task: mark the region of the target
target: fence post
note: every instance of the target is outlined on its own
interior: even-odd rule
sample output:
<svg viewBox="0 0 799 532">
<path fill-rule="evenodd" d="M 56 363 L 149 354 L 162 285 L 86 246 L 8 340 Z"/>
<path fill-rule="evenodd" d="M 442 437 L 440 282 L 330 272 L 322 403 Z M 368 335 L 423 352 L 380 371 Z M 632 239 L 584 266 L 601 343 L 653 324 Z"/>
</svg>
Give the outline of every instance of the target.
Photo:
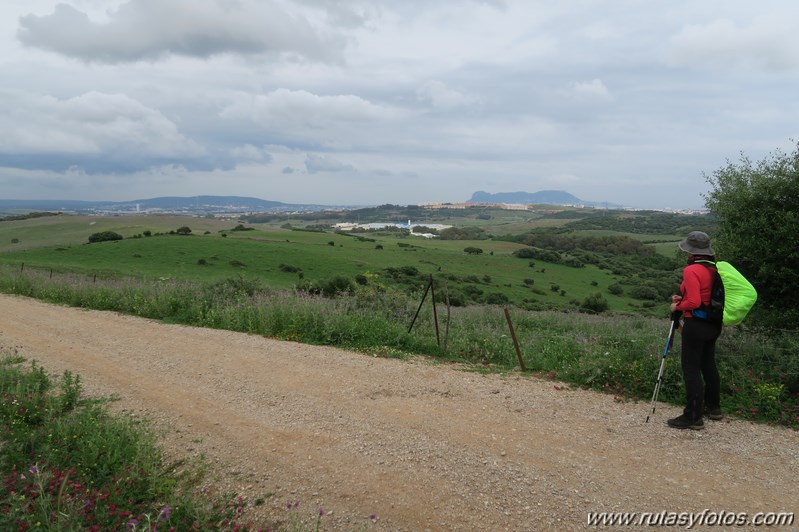
<svg viewBox="0 0 799 532">
<path fill-rule="evenodd" d="M 431 283 L 428 283 L 424 293 L 420 302 L 420 304 L 412 321 L 407 332 L 410 333 L 417 318 L 421 309 L 425 299 L 426 299 L 427 294 L 431 287 Z"/>
<path fill-rule="evenodd" d="M 429 286 L 431 290 L 431 295 L 434 321 L 437 343 L 440 348 L 441 343 L 440 342 L 439 328 L 437 314 L 437 309 L 436 305 L 433 278 L 432 274 L 430 274 L 429 279 Z"/>
<path fill-rule="evenodd" d="M 522 355 L 515 332 L 508 309 L 505 307 L 504 312 L 509 328 L 517 355 L 519 361 L 520 367 L 523 372 L 526 371 L 526 368 Z"/>
</svg>

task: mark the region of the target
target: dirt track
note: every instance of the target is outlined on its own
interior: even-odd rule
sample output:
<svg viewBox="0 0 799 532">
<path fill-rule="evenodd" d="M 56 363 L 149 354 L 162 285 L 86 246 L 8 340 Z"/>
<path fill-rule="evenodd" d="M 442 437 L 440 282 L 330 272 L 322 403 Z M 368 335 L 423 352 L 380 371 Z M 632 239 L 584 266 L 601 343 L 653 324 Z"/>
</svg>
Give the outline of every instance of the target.
<svg viewBox="0 0 799 532">
<path fill-rule="evenodd" d="M 321 507 L 331 513 L 323 518 L 325 530 L 464 530 L 586 529 L 587 512 L 727 511 L 742 512 L 799 511 L 799 432 L 735 420 L 707 421 L 705 431 L 678 431 L 665 426 L 665 419 L 679 413 L 676 407 L 660 404 L 652 421 L 645 423 L 648 403 L 615 403 L 612 397 L 525 376 L 480 375 L 454 366 L 376 358 L 332 348 L 284 342 L 238 333 L 170 325 L 116 314 L 55 306 L 24 298 L 0 295 L 0 346 L 17 347 L 23 356 L 40 361 L 52 374 L 68 369 L 79 374 L 89 395 L 119 395 L 115 408 L 150 417 L 164 430 L 164 448 L 170 457 L 206 455 L 212 466 L 208 487 L 219 492 L 236 491 L 252 502 L 271 493 L 262 506 L 247 511 L 245 517 L 258 524 L 286 518 L 285 502 L 301 500 L 300 513 L 310 518 Z"/>
</svg>

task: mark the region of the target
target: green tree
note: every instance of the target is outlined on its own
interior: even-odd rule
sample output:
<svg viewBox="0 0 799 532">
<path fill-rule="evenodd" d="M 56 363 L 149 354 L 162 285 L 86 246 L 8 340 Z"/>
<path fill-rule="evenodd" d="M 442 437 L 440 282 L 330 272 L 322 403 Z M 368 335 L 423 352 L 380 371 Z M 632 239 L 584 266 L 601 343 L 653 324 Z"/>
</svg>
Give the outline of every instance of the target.
<svg viewBox="0 0 799 532">
<path fill-rule="evenodd" d="M 464 252 L 471 255 L 475 255 L 482 254 L 483 250 L 480 248 L 475 247 L 471 246 L 464 248 Z"/>
<path fill-rule="evenodd" d="M 115 232 L 111 231 L 104 231 L 102 232 L 94 233 L 88 237 L 88 242 L 93 243 L 107 241 L 122 240 L 123 236 Z"/>
<path fill-rule="evenodd" d="M 180 226 L 176 231 L 177 234 L 184 235 L 188 235 L 192 233 L 191 229 L 187 226 Z"/>
<path fill-rule="evenodd" d="M 776 324 L 793 328 L 799 327 L 799 300 L 795 297 L 799 289 L 799 141 L 793 153 L 787 154 L 779 150 L 755 164 L 743 154 L 738 164 L 729 162 L 705 178 L 712 188 L 705 196 L 705 205 L 718 219 L 718 231 L 714 236 L 714 247 L 719 259 L 730 261 L 752 282 L 759 294 L 758 302 L 752 312 L 752 321 L 763 325 Z"/>
</svg>

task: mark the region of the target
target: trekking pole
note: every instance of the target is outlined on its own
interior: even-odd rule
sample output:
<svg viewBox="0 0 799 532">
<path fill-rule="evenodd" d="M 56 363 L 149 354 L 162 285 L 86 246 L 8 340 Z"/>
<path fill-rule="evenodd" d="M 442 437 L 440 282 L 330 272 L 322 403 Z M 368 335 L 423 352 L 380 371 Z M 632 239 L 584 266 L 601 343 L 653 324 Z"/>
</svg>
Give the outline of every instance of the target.
<svg viewBox="0 0 799 532">
<path fill-rule="evenodd" d="M 663 375 L 665 367 L 666 358 L 672 345 L 675 331 L 679 326 L 679 321 L 681 313 L 680 311 L 675 311 L 671 316 L 671 324 L 668 339 L 663 353 L 660 367 L 657 378 L 656 383 L 651 402 L 652 409 L 651 414 L 655 413 L 657 399 L 662 383 Z M 647 415 L 646 419 L 646 423 L 648 423 L 651 415 Z"/>
</svg>

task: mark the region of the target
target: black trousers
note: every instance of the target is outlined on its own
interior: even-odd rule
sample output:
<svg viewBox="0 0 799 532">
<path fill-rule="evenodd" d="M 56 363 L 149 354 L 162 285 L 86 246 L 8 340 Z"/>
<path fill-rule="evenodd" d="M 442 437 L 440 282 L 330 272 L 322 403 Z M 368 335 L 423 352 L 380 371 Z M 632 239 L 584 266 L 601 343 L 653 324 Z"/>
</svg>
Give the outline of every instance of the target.
<svg viewBox="0 0 799 532">
<path fill-rule="evenodd" d="M 703 406 L 710 408 L 718 408 L 720 404 L 720 379 L 715 358 L 715 350 L 716 342 L 721 333 L 722 325 L 696 318 L 686 318 L 683 324 L 681 338 L 681 363 L 686 391 L 686 405 L 683 413 L 692 420 L 700 419 L 703 415 Z"/>
</svg>

